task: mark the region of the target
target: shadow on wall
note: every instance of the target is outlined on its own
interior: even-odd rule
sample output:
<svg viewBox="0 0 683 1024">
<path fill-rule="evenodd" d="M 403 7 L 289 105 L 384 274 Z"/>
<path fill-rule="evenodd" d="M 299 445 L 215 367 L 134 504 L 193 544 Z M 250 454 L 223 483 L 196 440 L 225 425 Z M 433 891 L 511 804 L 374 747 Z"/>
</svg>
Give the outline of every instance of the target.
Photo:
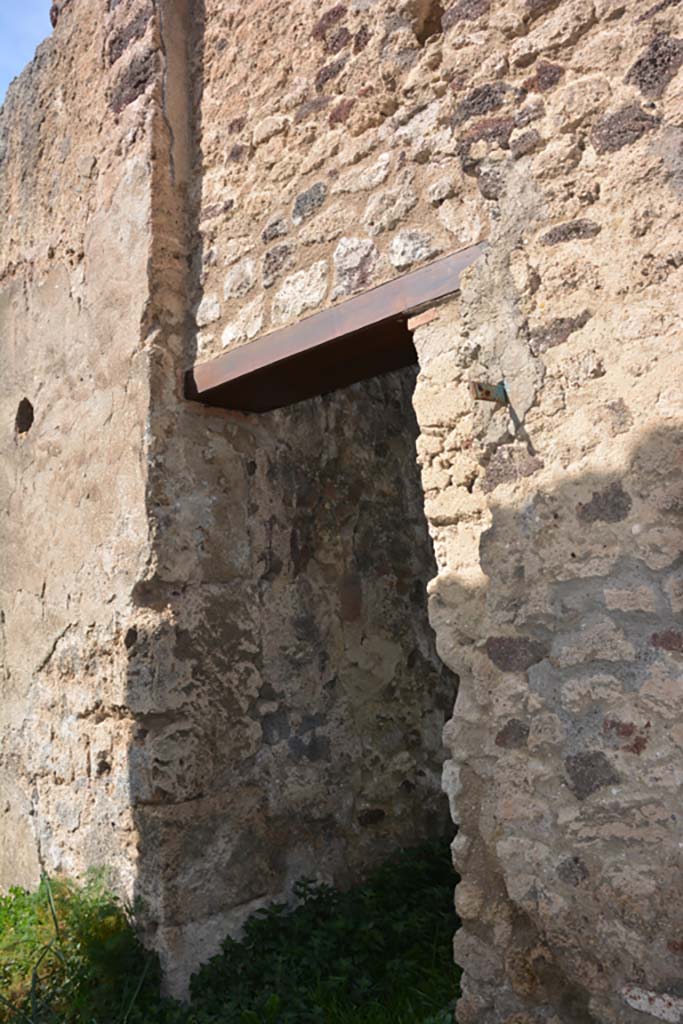
<svg viewBox="0 0 683 1024">
<path fill-rule="evenodd" d="M 451 755 L 445 782 L 461 832 L 453 848 L 463 881 L 457 891 L 458 910 L 465 926 L 456 939 L 456 960 L 465 968 L 464 993 L 458 1020 L 488 1024 L 524 1010 L 552 1007 L 562 1022 L 612 1020 L 636 1024 L 650 996 L 666 994 L 682 1009 L 681 971 L 683 910 L 676 897 L 683 865 L 680 790 L 683 739 L 683 430 L 673 425 L 642 430 L 638 441 L 621 459 L 618 439 L 607 456 L 612 472 L 567 473 L 561 486 L 533 488 L 533 475 L 545 467 L 527 452 L 499 449 L 487 468 L 491 525 L 480 539 L 480 563 L 487 580 L 483 587 L 463 587 L 453 576 L 436 582 L 430 611 L 441 651 L 448 647 L 451 666 L 462 674 L 454 718 L 445 731 Z M 507 502 L 494 487 L 526 478 L 524 497 Z M 632 413 L 620 402 L 616 435 L 632 427 Z"/>
<path fill-rule="evenodd" d="M 160 951 L 170 993 L 184 995 L 189 975 L 257 908 L 288 893 L 294 880 L 306 875 L 346 885 L 397 848 L 444 832 L 448 813 L 440 785 L 443 723 L 453 708 L 457 681 L 437 656 L 426 612 L 426 584 L 435 571 L 415 456 L 417 426 L 411 403 L 415 374 L 412 368 L 268 415 L 244 416 L 181 401 L 172 384 L 195 357 L 195 322 L 184 324 L 186 345 L 170 368 L 166 349 L 153 391 L 150 431 L 154 443 L 147 496 L 155 533 L 155 574 L 137 589 L 136 627 L 129 634 L 128 705 L 137 722 L 129 754 L 129 781 L 138 841 L 136 895 L 147 907 L 148 941 Z M 189 246 L 193 255 L 190 301 L 200 293 L 201 247 L 196 230 L 201 206 L 201 78 L 195 78 L 196 134 Z M 201 41 L 192 48 L 198 77 L 203 66 Z M 203 37 L 203 17 L 193 8 L 195 30 Z"/>
<path fill-rule="evenodd" d="M 197 962 L 259 905 L 286 893 L 297 877 L 314 876 L 346 885 L 398 847 L 444 833 L 448 812 L 441 790 L 442 728 L 455 703 L 456 681 L 437 656 L 426 610 L 426 587 L 435 570 L 414 454 L 416 427 L 410 405 L 414 373 L 402 371 L 244 424 L 197 410 L 191 420 L 195 445 L 214 450 L 210 460 L 197 459 L 192 481 L 211 498 L 191 526 L 202 558 L 195 579 L 155 585 L 166 603 L 147 638 L 138 637 L 131 660 L 130 695 L 138 710 L 147 693 L 152 706 L 138 716 L 138 738 L 130 752 L 131 787 L 135 790 L 140 849 L 137 888 L 165 929 L 160 941 L 169 969 Z M 188 539 L 184 529 L 174 532 L 174 546 Z M 230 487 L 212 477 L 217 465 Z"/>
</svg>

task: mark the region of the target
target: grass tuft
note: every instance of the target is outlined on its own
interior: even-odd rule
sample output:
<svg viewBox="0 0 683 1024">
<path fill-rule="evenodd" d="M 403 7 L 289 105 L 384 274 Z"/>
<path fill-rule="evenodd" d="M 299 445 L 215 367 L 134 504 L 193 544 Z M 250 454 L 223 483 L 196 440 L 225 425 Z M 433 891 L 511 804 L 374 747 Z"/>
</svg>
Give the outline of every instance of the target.
<svg viewBox="0 0 683 1024">
<path fill-rule="evenodd" d="M 15 888 L 0 900 L 0 1022 L 43 1024 L 117 1024 L 123 1021 L 144 974 L 145 984 L 158 986 L 160 976 L 156 958 L 144 950 L 136 937 L 130 913 L 108 890 L 103 872 L 91 872 L 81 884 L 68 880 L 43 878 L 37 891 L 31 893 Z"/>
</svg>

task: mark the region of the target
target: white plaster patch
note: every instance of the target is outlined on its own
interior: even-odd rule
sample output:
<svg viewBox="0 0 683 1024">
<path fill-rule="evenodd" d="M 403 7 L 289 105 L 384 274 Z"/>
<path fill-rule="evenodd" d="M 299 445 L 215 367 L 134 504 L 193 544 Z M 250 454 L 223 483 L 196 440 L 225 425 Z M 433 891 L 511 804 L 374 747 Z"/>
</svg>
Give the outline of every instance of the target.
<svg viewBox="0 0 683 1024">
<path fill-rule="evenodd" d="M 654 1018 L 673 1024 L 681 1024 L 683 1020 L 683 998 L 648 991 L 636 986 L 627 986 L 622 989 L 622 995 L 626 1003 L 633 1008 Z"/>
</svg>

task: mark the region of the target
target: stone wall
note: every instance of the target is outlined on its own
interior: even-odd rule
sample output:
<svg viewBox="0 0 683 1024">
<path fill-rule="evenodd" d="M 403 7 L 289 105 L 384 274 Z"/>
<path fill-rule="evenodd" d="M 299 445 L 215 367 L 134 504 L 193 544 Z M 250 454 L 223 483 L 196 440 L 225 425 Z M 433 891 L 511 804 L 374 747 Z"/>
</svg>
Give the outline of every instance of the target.
<svg viewBox="0 0 683 1024">
<path fill-rule="evenodd" d="M 434 535 L 440 573 L 430 588 L 430 612 L 442 658 L 462 674 L 458 703 L 446 736 L 452 754 L 443 778 L 460 831 L 453 848 L 463 880 L 455 893 L 464 926 L 456 938 L 455 958 L 466 970 L 459 1022 L 633 1022 L 681 1018 L 681 910 L 674 896 L 680 875 L 681 822 L 677 798 L 681 769 L 681 406 L 675 396 L 683 368 L 680 346 L 681 113 L 683 48 L 679 9 L 565 4 L 537 19 L 515 20 L 506 80 L 521 60 L 538 112 L 521 155 L 514 145 L 473 150 L 469 167 L 492 210 L 489 255 L 468 275 L 460 301 L 415 334 L 423 373 L 415 396 L 428 518 Z M 506 380 L 511 408 L 473 404 L 466 388 L 469 379 Z M 543 56 L 555 63 L 553 87 L 544 88 Z"/>
<path fill-rule="evenodd" d="M 40 868 L 73 872 L 105 862 L 126 894 L 144 900 L 146 936 L 161 952 L 170 991 L 183 993 L 190 971 L 259 905 L 285 895 L 302 874 L 346 884 L 398 846 L 445 831 L 448 811 L 440 786 L 442 728 L 455 700 L 456 679 L 437 657 L 426 610 L 426 586 L 435 569 L 415 463 L 414 369 L 261 418 L 210 413 L 182 401 L 178 380 L 196 349 L 191 300 L 196 274 L 186 253 L 199 247 L 192 180 L 200 180 L 196 130 L 188 111 L 200 82 L 200 41 L 183 4 L 116 3 L 105 18 L 97 7 L 73 0 L 60 9 L 55 34 L 12 90 L 2 113 L 2 192 L 9 223 L 19 224 L 4 253 L 2 348 L 12 368 L 12 389 L 5 398 L 4 452 L 12 478 L 3 497 L 4 623 L 3 797 L 7 790 L 1 881 L 34 883 Z M 20 830 L 23 867 L 17 860 L 13 829 Z M 31 402 L 34 421 L 23 431 L 23 413 Z M 66 92 L 76 59 L 78 87 Z"/>
<path fill-rule="evenodd" d="M 141 851 L 136 893 L 161 910 L 157 939 L 174 991 L 182 990 L 188 972 L 255 908 L 285 895 L 297 877 L 321 877 L 344 885 L 396 848 L 445 831 L 448 811 L 440 791 L 443 725 L 455 702 L 456 680 L 437 657 L 426 609 L 426 584 L 435 571 L 415 461 L 416 424 L 411 405 L 415 374 L 410 369 L 275 413 L 248 418 L 188 407 L 168 442 L 177 454 L 188 444 L 179 477 L 165 476 L 167 501 L 182 479 L 197 501 L 190 519 L 168 518 L 159 533 L 160 575 L 141 591 L 141 621 L 131 653 L 131 704 L 140 707 L 154 677 L 154 705 L 146 708 L 131 759 Z M 191 569 L 184 578 L 162 576 L 181 561 Z"/>
<path fill-rule="evenodd" d="M 460 829 L 454 847 L 461 918 L 455 957 L 465 968 L 460 1024 L 624 1024 L 680 1018 L 681 921 L 675 886 L 680 873 L 681 671 L 680 237 L 683 190 L 683 7 L 675 0 L 354 0 L 337 4 L 120 1 L 106 14 L 87 0 L 64 0 L 55 34 L 0 116 L 2 200 L 17 226 L 3 243 L 5 303 L 26 301 L 58 256 L 59 273 L 82 274 L 81 239 L 104 210 L 118 267 L 132 268 L 124 301 L 110 272 L 85 306 L 70 283 L 58 346 L 33 345 L 16 365 L 4 420 L 13 567 L 2 584 L 5 607 L 29 608 L 21 628 L 5 611 L 8 744 L 3 747 L 17 828 L 54 829 L 42 861 L 77 868 L 106 794 L 116 794 L 121 872 L 151 906 L 150 936 L 177 977 L 215 948 L 219 934 L 325 850 L 324 871 L 341 876 L 401 838 L 397 816 L 429 796 L 435 817 L 414 812 L 408 832 L 436 827 L 437 724 L 454 684 L 438 667 L 420 613 L 417 585 L 431 571 L 410 457 L 409 373 L 258 418 L 183 403 L 178 385 L 183 368 L 446 253 L 487 237 L 488 254 L 464 274 L 461 293 L 415 334 L 421 366 L 414 398 L 424 501 L 438 569 L 429 587 L 430 615 L 443 665 L 462 676 L 443 781 Z M 29 468 L 41 427 L 38 383 L 49 385 L 75 422 L 57 479 L 84 518 L 45 516 L 56 485 Z M 97 744 L 91 774 L 30 767 L 22 740 L 28 694 L 57 751 L 92 742 L 88 717 L 120 745 Z M 122 412 L 91 435 L 70 399 L 66 355 L 99 400 L 120 387 L 117 359 L 134 368 Z M 99 161 L 81 188 L 75 148 L 59 163 L 63 137 L 77 118 Z M 1 344 L 49 323 L 37 290 L 32 313 L 10 311 Z M 509 408 L 472 401 L 471 379 L 506 382 Z M 120 474 L 134 492 L 114 489 L 103 464 L 118 443 L 128 454 Z M 28 433 L 14 435 L 15 412 L 26 396 L 37 414 Z M 64 584 L 61 615 L 53 630 L 44 595 Z M 107 495 L 87 507 L 84 464 Z M 365 759 L 352 779 L 346 771 L 361 738 Z M 298 809 L 284 841 L 273 839 L 290 807 Z M 62 100 L 46 99 L 58 75 L 70 85 Z M 29 222 L 19 189 L 38 196 Z M 27 839 L 25 878 L 37 864 Z M 81 61 L 82 75 L 67 75 L 66 60 Z M 243 838 L 258 825 L 258 848 Z M 51 239 L 63 223 L 63 251 Z"/>
<path fill-rule="evenodd" d="M 419 24 L 432 24 L 439 4 L 361 2 L 321 8 L 312 2 L 266 4 L 251 0 L 238 7 L 220 0 L 206 0 L 201 89 L 197 121 L 201 126 L 201 161 L 197 210 L 199 241 L 197 255 L 200 290 L 196 303 L 197 351 L 202 359 L 292 321 L 452 250 L 480 241 L 489 231 L 489 212 L 473 181 L 463 178 L 456 158 L 459 142 L 452 125 L 456 102 L 453 49 L 462 45 L 459 32 L 439 32 L 426 41 Z"/>
<path fill-rule="evenodd" d="M 34 61 L 10 89 L 0 116 L 0 346 L 4 376 L 0 405 L 0 618 L 1 630 L 0 875 L 3 883 L 35 883 L 41 866 L 75 873 L 86 863 L 108 861 L 128 888 L 135 877 L 135 838 L 128 794 L 128 745 L 132 719 L 126 706 L 127 677 L 125 636 L 132 591 L 148 557 L 148 527 L 144 504 L 146 461 L 143 438 L 149 392 L 141 323 L 147 296 L 150 202 L 149 129 L 144 108 L 138 107 L 135 124 L 121 124 L 116 113 L 121 65 L 103 68 L 101 57 L 110 25 L 96 1 L 82 0 L 64 13 L 58 35 L 42 44 Z"/>
<path fill-rule="evenodd" d="M 678 878 L 680 819 L 675 799 L 681 764 L 680 406 L 676 399 L 681 370 L 677 290 L 680 274 L 683 29 L 679 4 L 580 0 L 561 3 L 461 1 L 454 3 L 340 3 L 323 10 L 307 5 L 207 5 L 202 111 L 201 292 L 196 302 L 199 354 L 209 356 L 444 252 L 488 237 L 489 256 L 465 276 L 461 300 L 415 334 L 422 368 L 415 400 L 426 507 L 439 565 L 429 604 L 441 656 L 464 680 L 447 737 L 452 754 L 443 777 L 460 830 L 453 852 L 463 879 L 456 898 L 464 924 L 455 947 L 466 974 L 459 1021 L 496 1022 L 674 1020 L 681 1014 Z M 469 379 L 505 380 L 512 407 L 474 406 L 467 387 Z"/>
</svg>

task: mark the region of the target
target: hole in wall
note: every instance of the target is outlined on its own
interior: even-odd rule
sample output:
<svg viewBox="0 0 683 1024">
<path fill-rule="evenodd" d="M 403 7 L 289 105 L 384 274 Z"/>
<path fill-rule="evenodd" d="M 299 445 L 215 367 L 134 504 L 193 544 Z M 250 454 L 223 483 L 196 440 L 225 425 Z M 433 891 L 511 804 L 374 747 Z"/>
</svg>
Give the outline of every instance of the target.
<svg viewBox="0 0 683 1024">
<path fill-rule="evenodd" d="M 34 410 L 32 404 L 25 396 L 19 403 L 15 420 L 15 430 L 17 434 L 23 434 L 28 432 L 33 424 L 34 420 Z"/>
<path fill-rule="evenodd" d="M 443 31 L 442 20 L 444 11 L 439 0 L 417 0 L 416 9 L 415 35 L 420 45 L 424 46 L 428 39 L 435 35 L 439 34 Z"/>
</svg>

